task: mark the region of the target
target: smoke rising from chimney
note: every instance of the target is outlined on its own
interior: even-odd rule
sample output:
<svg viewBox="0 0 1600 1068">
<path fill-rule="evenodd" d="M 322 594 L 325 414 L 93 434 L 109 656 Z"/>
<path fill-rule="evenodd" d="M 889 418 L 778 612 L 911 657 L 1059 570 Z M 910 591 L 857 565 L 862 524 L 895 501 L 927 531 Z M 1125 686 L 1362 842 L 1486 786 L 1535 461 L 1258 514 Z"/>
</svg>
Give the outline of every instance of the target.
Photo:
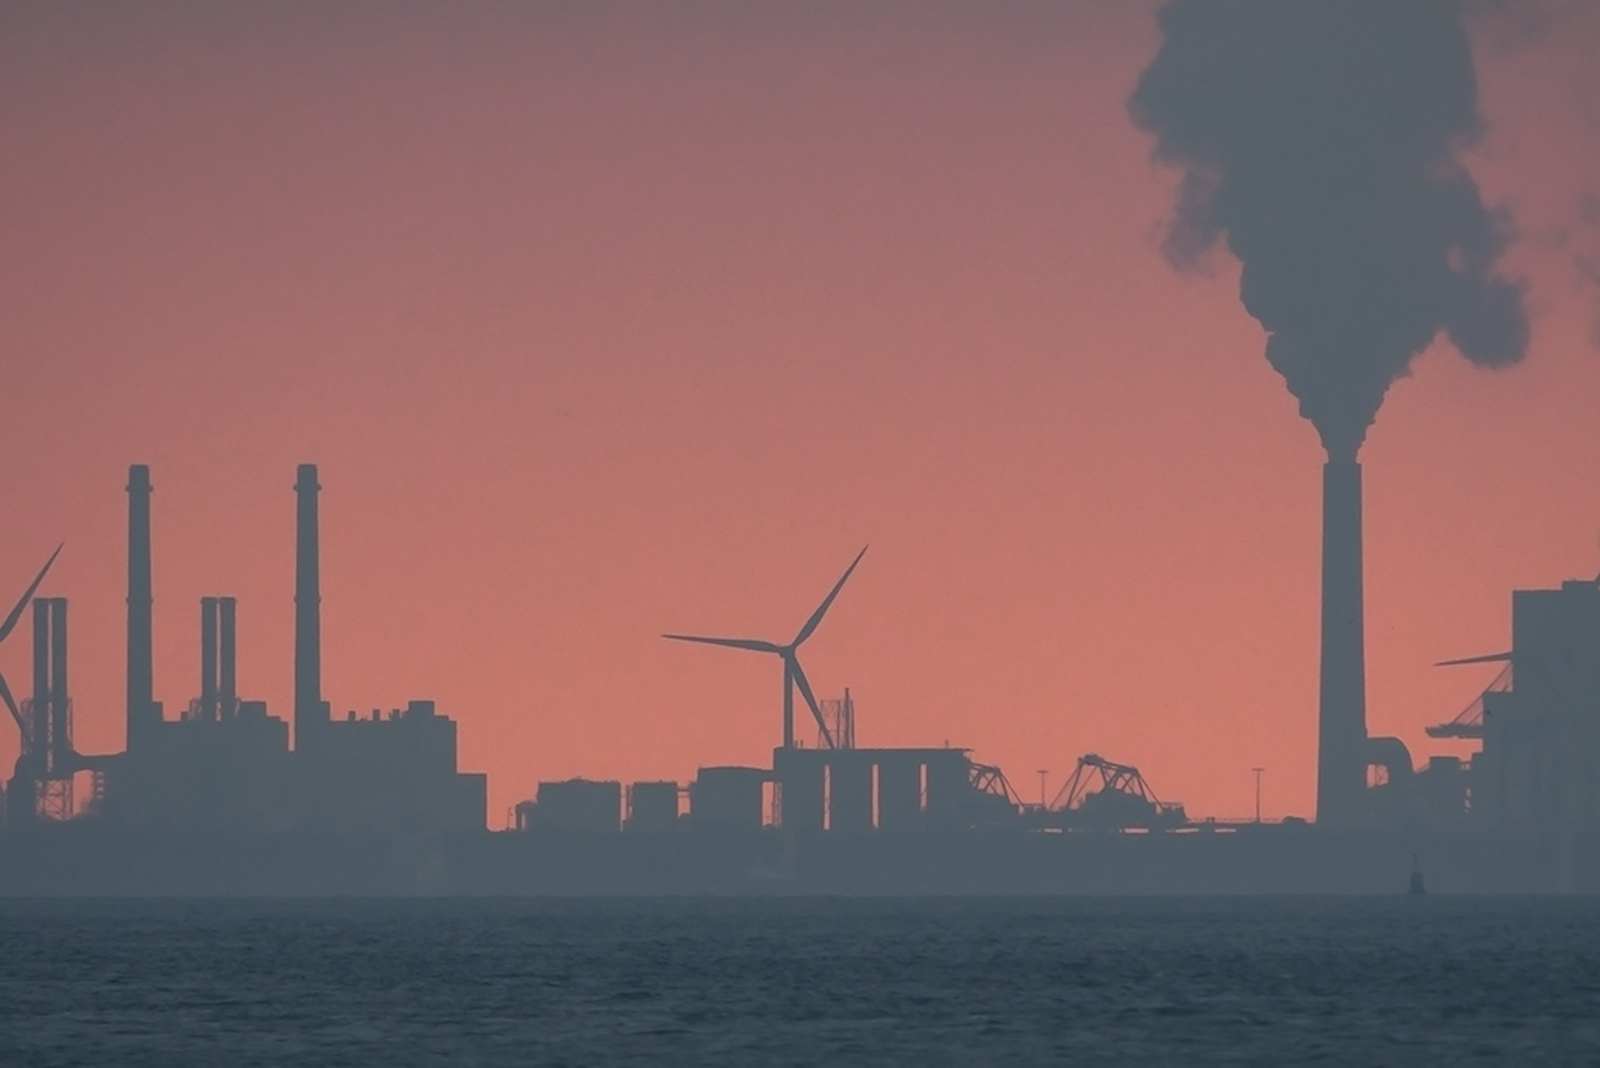
<svg viewBox="0 0 1600 1068">
<path fill-rule="evenodd" d="M 1458 154 L 1482 133 L 1473 61 L 1460 3 L 1440 0 L 1173 0 L 1159 14 L 1163 44 L 1128 102 L 1133 121 L 1156 137 L 1155 159 L 1184 171 L 1165 251 L 1175 267 L 1190 267 L 1222 237 L 1242 264 L 1241 301 L 1268 333 L 1267 355 L 1319 432 L 1330 459 L 1354 459 L 1389 386 L 1442 329 L 1467 360 L 1491 368 L 1521 360 L 1529 338 L 1521 285 L 1496 273 L 1496 261 L 1510 238 L 1507 218 L 1486 208 Z"/>
</svg>

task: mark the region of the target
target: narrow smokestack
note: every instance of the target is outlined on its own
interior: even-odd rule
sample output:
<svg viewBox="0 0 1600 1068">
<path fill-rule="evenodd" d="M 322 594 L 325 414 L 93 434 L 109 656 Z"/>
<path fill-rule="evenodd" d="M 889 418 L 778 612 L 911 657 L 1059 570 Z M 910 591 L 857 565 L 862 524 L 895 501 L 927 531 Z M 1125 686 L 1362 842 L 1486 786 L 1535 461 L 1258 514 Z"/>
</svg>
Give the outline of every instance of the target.
<svg viewBox="0 0 1600 1068">
<path fill-rule="evenodd" d="M 129 751 L 137 750 L 151 725 L 159 720 L 160 712 L 153 699 L 152 602 L 150 500 L 152 490 L 148 465 L 132 465 L 129 469 L 129 505 L 127 625 L 127 680 L 126 743 Z"/>
<path fill-rule="evenodd" d="M 322 701 L 320 685 L 320 593 L 317 495 L 320 489 L 315 464 L 299 465 L 296 487 L 297 501 L 295 672 L 295 745 L 298 750 L 315 730 L 314 724 L 327 721 L 327 713 Z"/>
<path fill-rule="evenodd" d="M 1155 136 L 1154 159 L 1184 171 L 1166 244 L 1168 258 L 1177 268 L 1196 268 L 1219 243 L 1239 259 L 1241 301 L 1267 332 L 1266 355 L 1317 430 L 1329 457 L 1325 478 L 1318 820 L 1345 826 L 1365 819 L 1365 734 L 1359 450 L 1390 386 L 1442 332 L 1466 360 L 1483 367 L 1504 368 L 1524 358 L 1530 335 L 1521 282 L 1501 274 L 1498 264 L 1512 237 L 1505 212 L 1487 206 L 1462 155 L 1484 132 L 1468 17 L 1473 5 L 1446 0 L 1393 3 L 1340 0 L 1169 0 L 1160 10 L 1161 47 L 1128 103 L 1135 123 Z"/>
<path fill-rule="evenodd" d="M 217 598 L 207 597 L 201 600 L 201 695 L 200 702 L 201 718 L 209 720 L 218 718 L 217 639 Z"/>
<path fill-rule="evenodd" d="M 236 599 L 231 597 L 219 598 L 220 630 L 219 667 L 220 671 L 219 686 L 220 718 L 230 719 L 237 713 L 238 703 L 236 676 Z"/>
<path fill-rule="evenodd" d="M 35 764 L 34 773 L 41 773 L 46 769 L 50 721 L 52 690 L 51 600 L 47 598 L 38 598 L 33 601 L 33 672 L 32 717 L 30 747 Z"/>
<path fill-rule="evenodd" d="M 66 599 L 61 598 L 38 598 L 33 601 L 33 689 L 27 749 L 31 764 L 30 773 L 37 775 L 65 766 L 70 757 L 70 729 L 68 723 L 67 631 Z"/>
<path fill-rule="evenodd" d="M 51 661 L 50 670 L 50 754 L 49 765 L 52 770 L 64 767 L 70 758 L 71 748 L 68 715 L 69 709 L 67 618 L 67 599 L 53 598 L 46 601 L 51 613 L 50 628 Z"/>
<path fill-rule="evenodd" d="M 1364 819 L 1366 726 L 1365 706 L 1361 467 L 1353 451 L 1330 459 L 1324 468 L 1324 504 L 1317 822 L 1339 827 L 1359 824 Z"/>
</svg>

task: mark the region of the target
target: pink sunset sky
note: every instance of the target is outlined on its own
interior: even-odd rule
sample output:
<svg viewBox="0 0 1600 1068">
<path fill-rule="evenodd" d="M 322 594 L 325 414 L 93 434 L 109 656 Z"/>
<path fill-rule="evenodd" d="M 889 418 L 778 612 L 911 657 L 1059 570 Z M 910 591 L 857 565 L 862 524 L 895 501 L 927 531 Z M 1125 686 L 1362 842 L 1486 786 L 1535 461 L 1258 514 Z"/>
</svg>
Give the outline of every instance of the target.
<svg viewBox="0 0 1600 1068">
<path fill-rule="evenodd" d="M 75 740 L 85 753 L 123 747 L 126 465 L 153 467 L 157 694 L 173 717 L 198 691 L 198 598 L 239 597 L 241 693 L 291 715 L 294 465 L 321 465 L 325 692 L 337 714 L 431 697 L 460 723 L 462 768 L 490 773 L 492 827 L 542 779 L 690 779 L 699 764 L 764 764 L 781 735 L 777 659 L 661 641 L 664 630 L 789 640 L 863 543 L 872 548 L 801 658 L 821 696 L 855 695 L 860 744 L 969 746 L 1033 800 L 1044 768 L 1053 792 L 1085 751 L 1138 765 L 1160 795 L 1201 814 L 1248 815 L 1259 765 L 1266 815 L 1312 814 L 1315 772 L 1321 447 L 1263 353 L 1264 333 L 1237 301 L 1237 264 L 1220 252 L 1198 274 L 1175 274 L 1159 249 L 1177 175 L 1154 165 L 1125 101 L 1159 44 L 1153 3 L 36 4 L 0 11 L 0 383 L 4 390 L 0 596 L 15 597 L 57 541 L 67 546 L 41 594 L 70 597 Z M 1534 335 L 1527 360 L 1506 372 L 1476 371 L 1439 341 L 1391 391 L 1366 446 L 1368 726 L 1426 754 L 1471 752 L 1422 734 L 1469 703 L 1496 667 L 1433 669 L 1432 661 L 1507 648 L 1510 590 L 1600 573 L 1600 5 L 1514 4 L 1473 23 L 1487 136 L 1466 157 L 1488 200 L 1510 210 L 1519 236 L 1505 266 L 1527 282 Z M 20 695 L 30 674 L 26 627 L 0 647 L 0 666 Z M 7 775 L 17 739 L 7 726 L 0 749 Z"/>
</svg>

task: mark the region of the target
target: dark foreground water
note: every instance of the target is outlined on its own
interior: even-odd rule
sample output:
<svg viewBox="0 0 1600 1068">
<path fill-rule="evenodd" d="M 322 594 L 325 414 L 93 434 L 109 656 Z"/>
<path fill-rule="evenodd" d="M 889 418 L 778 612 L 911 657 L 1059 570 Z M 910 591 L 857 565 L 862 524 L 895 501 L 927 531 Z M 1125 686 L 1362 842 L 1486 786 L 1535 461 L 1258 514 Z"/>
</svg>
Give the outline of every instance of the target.
<svg viewBox="0 0 1600 1068">
<path fill-rule="evenodd" d="M 1411 1064 L 1600 1065 L 1600 900 L 1425 899 L 484 902 L 0 902 L 0 1065 L 603 1065 Z"/>
</svg>

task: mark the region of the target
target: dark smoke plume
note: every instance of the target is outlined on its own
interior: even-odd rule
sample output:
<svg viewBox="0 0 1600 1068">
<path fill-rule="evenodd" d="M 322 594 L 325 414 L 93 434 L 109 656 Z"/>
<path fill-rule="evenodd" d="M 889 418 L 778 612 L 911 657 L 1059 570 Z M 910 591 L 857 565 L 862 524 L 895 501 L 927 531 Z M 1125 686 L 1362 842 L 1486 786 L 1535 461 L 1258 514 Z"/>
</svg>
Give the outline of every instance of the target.
<svg viewBox="0 0 1600 1068">
<path fill-rule="evenodd" d="M 1329 455 L 1354 458 L 1389 386 L 1441 330 L 1473 364 L 1499 368 L 1522 358 L 1529 338 L 1521 286 L 1496 274 L 1495 261 L 1509 240 L 1507 220 L 1487 209 L 1458 154 L 1482 133 L 1475 75 L 1461 4 L 1447 0 L 1174 0 L 1159 13 L 1163 43 L 1128 104 L 1135 124 L 1156 136 L 1155 159 L 1184 169 L 1166 252 L 1175 266 L 1190 266 L 1222 236 L 1242 264 L 1241 300 L 1269 334 L 1267 355 L 1318 430 Z"/>
</svg>

